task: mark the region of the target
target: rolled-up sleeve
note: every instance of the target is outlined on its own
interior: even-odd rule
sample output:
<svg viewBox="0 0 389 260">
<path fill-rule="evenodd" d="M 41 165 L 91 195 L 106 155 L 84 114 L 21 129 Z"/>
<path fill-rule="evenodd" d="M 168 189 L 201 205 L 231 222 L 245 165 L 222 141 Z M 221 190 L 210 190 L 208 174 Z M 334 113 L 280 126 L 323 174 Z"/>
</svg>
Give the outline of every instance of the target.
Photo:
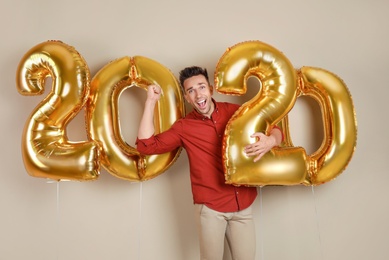
<svg viewBox="0 0 389 260">
<path fill-rule="evenodd" d="M 145 139 L 141 139 L 137 138 L 135 143 L 138 151 L 143 154 L 148 155 L 156 154 L 160 154 L 172 151 L 183 145 L 182 144 L 180 132 L 182 127 L 180 123 L 176 123 L 168 130 L 164 132 L 154 135 L 149 138 Z"/>
<path fill-rule="evenodd" d="M 152 154 L 156 154 L 155 149 L 156 143 L 154 135 L 147 139 L 141 139 L 137 138 L 135 143 L 138 151 L 143 154 L 149 155 Z"/>
</svg>

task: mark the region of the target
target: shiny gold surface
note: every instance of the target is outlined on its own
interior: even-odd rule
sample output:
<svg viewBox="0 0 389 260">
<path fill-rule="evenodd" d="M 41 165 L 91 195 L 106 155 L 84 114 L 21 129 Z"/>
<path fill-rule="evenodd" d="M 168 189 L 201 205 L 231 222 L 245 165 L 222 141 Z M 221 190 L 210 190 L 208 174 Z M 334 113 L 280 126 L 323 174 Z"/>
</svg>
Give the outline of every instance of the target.
<svg viewBox="0 0 389 260">
<path fill-rule="evenodd" d="M 83 107 L 89 94 L 90 75 L 88 66 L 81 56 L 74 48 L 59 41 L 48 41 L 37 45 L 28 51 L 20 61 L 16 74 L 16 80 L 18 91 L 23 95 L 39 95 L 44 92 L 45 80 L 48 76 L 52 78 L 52 90 L 34 110 L 25 125 L 22 138 L 22 152 L 24 164 L 27 171 L 31 176 L 60 180 L 94 180 L 98 178 L 100 169 L 99 162 L 99 147 L 95 141 L 77 142 L 70 142 L 66 135 L 66 128 L 69 123 Z"/>
<path fill-rule="evenodd" d="M 344 82 L 335 74 L 320 68 L 306 67 L 296 70 L 284 54 L 268 44 L 258 41 L 249 41 L 237 44 L 227 49 L 218 62 L 215 72 L 215 87 L 218 92 L 229 95 L 244 95 L 247 90 L 246 82 L 249 77 L 256 77 L 261 83 L 261 87 L 255 97 L 243 104 L 231 118 L 226 128 L 223 143 L 223 158 L 226 183 L 236 185 L 258 186 L 273 185 L 319 185 L 334 179 L 346 168 L 355 150 L 357 138 L 357 122 L 351 95 Z M 101 164 L 109 173 L 119 178 L 131 181 L 144 181 L 155 177 L 167 170 L 178 158 L 181 148 L 166 154 L 147 156 L 143 155 L 123 140 L 120 128 L 118 105 L 120 97 L 125 89 L 135 87 L 147 90 L 147 85 L 156 84 L 161 86 L 163 93 L 156 107 L 155 126 L 156 134 L 169 129 L 174 122 L 185 115 L 184 100 L 177 80 L 167 68 L 155 61 L 141 56 L 125 57 L 113 61 L 106 65 L 90 80 L 89 68 L 81 55 L 72 47 L 60 41 L 47 41 L 33 47 L 22 58 L 15 73 L 18 92 L 24 96 L 43 94 L 46 77 L 52 77 L 51 91 L 32 112 L 24 128 L 22 139 L 22 152 L 25 168 L 30 176 L 59 180 L 94 180 L 98 178 Z M 308 156 L 304 148 L 294 146 L 289 131 L 288 115 L 299 96 L 309 96 L 320 105 L 324 130 L 324 139 L 319 149 Z M 275 124 L 282 129 L 285 139 L 280 146 L 273 149 L 257 162 L 243 152 L 244 146 L 255 141 L 250 135 L 256 132 L 268 133 Z M 86 111 L 86 130 L 89 141 L 70 142 L 66 134 L 66 127 L 84 107 Z"/>
<path fill-rule="evenodd" d="M 157 84 L 161 86 L 163 93 L 156 108 L 155 117 L 155 126 L 156 132 L 161 132 L 168 129 L 177 120 L 185 115 L 183 99 L 178 82 L 172 73 L 162 65 L 155 61 L 141 56 L 134 57 L 124 57 L 111 62 L 101 69 L 93 78 L 91 84 L 91 89 L 87 107 L 87 122 L 92 140 L 96 140 L 103 148 L 101 162 L 104 168 L 113 175 L 120 178 L 131 181 L 141 181 L 153 178 L 160 174 L 173 164 L 180 154 L 181 148 L 171 152 L 159 155 L 146 156 L 141 154 L 133 147 L 127 144 L 123 139 L 120 130 L 118 107 L 118 101 L 122 92 L 126 89 L 132 87 L 137 87 L 146 90 L 148 85 L 153 84 Z"/>
<path fill-rule="evenodd" d="M 258 41 L 250 41 L 237 44 L 227 50 L 219 60 L 215 74 L 215 87 L 218 92 L 231 95 L 243 95 L 247 89 L 246 82 L 249 77 L 257 77 L 261 83 L 261 88 L 255 97 L 243 104 L 241 108 L 235 113 L 227 125 L 223 142 L 223 157 L 226 183 L 237 185 L 259 186 L 272 185 L 317 185 L 331 180 L 341 172 L 350 160 L 356 144 L 356 120 L 350 95 L 344 83 L 333 74 L 320 69 L 304 67 L 297 73 L 290 62 L 281 52 L 269 45 Z M 293 146 L 290 137 L 287 115 L 295 104 L 296 98 L 302 95 L 308 95 L 314 98 L 321 106 L 325 131 L 325 138 L 319 150 L 309 156 L 303 148 Z M 256 132 L 268 132 L 273 125 L 279 125 L 284 132 L 285 140 L 282 146 L 273 149 L 258 162 L 253 162 L 252 158 L 245 155 L 243 151 L 244 146 L 255 141 L 249 136 Z"/>
</svg>

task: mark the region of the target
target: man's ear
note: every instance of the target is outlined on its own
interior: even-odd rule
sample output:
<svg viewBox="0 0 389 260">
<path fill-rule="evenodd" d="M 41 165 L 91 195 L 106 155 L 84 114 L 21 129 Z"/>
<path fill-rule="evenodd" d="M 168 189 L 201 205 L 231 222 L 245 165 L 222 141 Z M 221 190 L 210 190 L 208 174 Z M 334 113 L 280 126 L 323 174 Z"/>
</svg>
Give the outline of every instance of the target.
<svg viewBox="0 0 389 260">
<path fill-rule="evenodd" d="M 213 86 L 211 85 L 209 85 L 211 95 L 213 95 Z"/>
</svg>

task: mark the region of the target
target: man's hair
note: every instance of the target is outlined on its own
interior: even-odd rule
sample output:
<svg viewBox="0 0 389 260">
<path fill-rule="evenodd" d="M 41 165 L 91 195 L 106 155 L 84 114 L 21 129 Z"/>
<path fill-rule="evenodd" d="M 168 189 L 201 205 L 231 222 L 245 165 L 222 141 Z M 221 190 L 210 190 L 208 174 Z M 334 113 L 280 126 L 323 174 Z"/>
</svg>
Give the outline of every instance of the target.
<svg viewBox="0 0 389 260">
<path fill-rule="evenodd" d="M 196 66 L 193 66 L 185 68 L 179 72 L 179 79 L 181 86 L 182 90 L 184 90 L 184 81 L 189 78 L 195 76 L 199 75 L 203 75 L 206 79 L 209 84 L 209 80 L 207 70 L 204 68 L 203 68 Z"/>
</svg>

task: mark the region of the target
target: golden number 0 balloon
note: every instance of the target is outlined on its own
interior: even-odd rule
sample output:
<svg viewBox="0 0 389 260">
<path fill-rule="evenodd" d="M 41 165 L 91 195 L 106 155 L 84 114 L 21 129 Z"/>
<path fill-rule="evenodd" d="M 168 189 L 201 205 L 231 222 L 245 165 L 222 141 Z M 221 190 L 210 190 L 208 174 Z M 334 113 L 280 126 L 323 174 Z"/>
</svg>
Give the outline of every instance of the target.
<svg viewBox="0 0 389 260">
<path fill-rule="evenodd" d="M 240 95 L 246 92 L 246 81 L 249 76 L 256 76 L 261 82 L 261 90 L 253 99 L 247 102 L 236 112 L 227 125 L 223 142 L 223 154 L 226 183 L 237 185 L 259 186 L 270 185 L 318 185 L 333 179 L 341 172 L 348 163 L 353 153 L 356 142 L 356 120 L 351 98 L 346 87 L 341 80 L 331 73 L 318 69 L 306 67 L 302 68 L 298 75 L 286 57 L 273 47 L 258 41 L 240 43 L 227 50 L 219 61 L 215 74 L 215 86 L 218 91 L 225 94 Z M 297 97 L 302 95 L 308 95 L 315 99 L 320 104 L 325 125 L 325 138 L 320 149 L 308 157 L 303 147 L 293 147 L 289 134 L 287 114 L 293 106 Z M 271 126 L 279 123 L 285 135 L 285 143 L 280 147 L 274 148 L 259 161 L 255 163 L 243 153 L 243 147 L 252 141 L 250 135 L 255 132 L 267 132 Z"/>
<path fill-rule="evenodd" d="M 125 57 L 114 61 L 108 64 L 99 71 L 92 79 L 90 97 L 88 103 L 87 118 L 89 130 L 90 138 L 99 142 L 102 146 L 102 157 L 101 162 L 108 172 L 117 177 L 131 181 L 141 181 L 150 179 L 160 174 L 173 164 L 179 155 L 181 149 L 177 149 L 171 152 L 159 155 L 146 156 L 141 154 L 134 148 L 124 142 L 120 130 L 118 108 L 119 97 L 124 90 L 130 87 L 138 87 L 147 90 L 147 86 L 151 84 L 157 84 L 161 86 L 163 93 L 156 108 L 155 127 L 156 132 L 160 132 L 166 130 L 178 119 L 182 117 L 185 113 L 183 99 L 178 82 L 172 73 L 166 68 L 160 64 L 150 59 L 139 56 L 135 57 Z"/>
<path fill-rule="evenodd" d="M 94 180 L 98 178 L 99 172 L 99 147 L 94 141 L 80 142 L 70 142 L 66 135 L 66 127 L 82 108 L 86 102 L 89 92 L 89 70 L 83 58 L 74 48 L 59 41 L 49 41 L 40 44 L 29 50 L 21 60 L 17 69 L 16 81 L 18 90 L 22 95 L 38 95 L 43 93 L 46 77 L 52 77 L 52 90 L 44 100 L 33 111 L 23 131 L 22 144 L 22 153 L 25 167 L 30 176 L 61 180 Z"/>
<path fill-rule="evenodd" d="M 357 140 L 357 123 L 353 103 L 348 89 L 342 80 L 334 74 L 323 69 L 310 67 L 303 67 L 300 71 L 300 76 L 301 80 L 299 96 L 303 95 L 310 96 L 319 103 L 321 109 L 324 128 L 324 139 L 320 148 L 309 157 L 309 173 L 311 177 L 311 184 L 316 185 L 322 184 L 335 178 L 343 171 L 350 161 L 355 149 Z"/>
</svg>

